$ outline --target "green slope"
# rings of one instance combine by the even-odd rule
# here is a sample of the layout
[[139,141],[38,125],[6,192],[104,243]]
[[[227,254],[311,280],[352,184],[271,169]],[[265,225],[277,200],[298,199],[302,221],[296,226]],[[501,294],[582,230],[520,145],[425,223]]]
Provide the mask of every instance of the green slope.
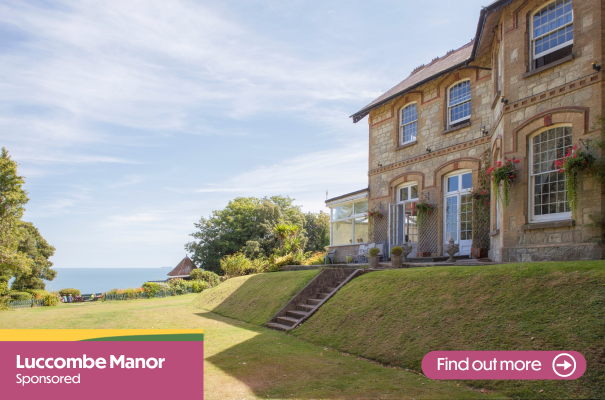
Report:
[[292,333],[299,338],[393,365],[420,370],[422,357],[431,350],[575,350],[583,354],[589,363],[584,377],[574,381],[513,381],[473,382],[477,387],[490,388],[513,397],[532,398],[605,398],[605,262],[531,263],[491,266],[418,268],[369,273],[356,279],[344,287],[309,320]]
[[320,270],[308,270],[304,271],[297,271],[259,274],[232,278],[211,289],[202,292],[191,305],[195,307],[206,310],[228,317],[259,325],[263,325],[318,274]]

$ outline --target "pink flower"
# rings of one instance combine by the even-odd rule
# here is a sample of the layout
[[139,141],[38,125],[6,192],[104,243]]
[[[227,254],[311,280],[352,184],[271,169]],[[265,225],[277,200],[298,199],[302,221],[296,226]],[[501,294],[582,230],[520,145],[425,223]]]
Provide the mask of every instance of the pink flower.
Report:
[[492,203],[489,201],[488,201],[487,205],[488,203],[488,205]]
[[577,155],[576,156],[574,153],[573,158],[576,158]]
[[519,159],[515,159],[514,162],[516,163],[520,163],[520,160]]
[[497,165],[500,166],[502,164],[501,161],[497,161]]
[[576,150],[578,148],[577,145],[575,145],[571,148],[574,150]]

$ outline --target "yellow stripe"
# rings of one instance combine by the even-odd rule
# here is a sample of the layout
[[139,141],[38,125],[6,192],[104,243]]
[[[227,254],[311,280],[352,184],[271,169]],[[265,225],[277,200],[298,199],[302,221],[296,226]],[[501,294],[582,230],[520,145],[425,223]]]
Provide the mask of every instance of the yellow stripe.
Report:
[[0,329],[0,341],[78,341],[90,339],[120,336],[149,335],[188,334],[203,334],[203,329]]

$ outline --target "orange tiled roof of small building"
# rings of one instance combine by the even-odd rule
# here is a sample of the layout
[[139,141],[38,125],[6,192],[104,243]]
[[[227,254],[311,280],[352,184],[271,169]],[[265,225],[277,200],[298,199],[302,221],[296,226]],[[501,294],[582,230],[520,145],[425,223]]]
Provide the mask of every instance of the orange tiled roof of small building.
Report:
[[193,263],[193,262],[187,255],[172,271],[167,274],[170,276],[175,276],[190,275],[190,274],[192,270],[197,268]]

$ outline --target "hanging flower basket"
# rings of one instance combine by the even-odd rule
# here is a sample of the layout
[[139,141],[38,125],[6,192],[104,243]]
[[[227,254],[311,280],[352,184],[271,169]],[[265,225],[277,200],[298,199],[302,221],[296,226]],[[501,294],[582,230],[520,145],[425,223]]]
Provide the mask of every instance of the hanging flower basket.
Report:
[[[510,202],[510,187],[514,182],[518,175],[518,172],[515,165],[519,163],[520,159],[506,159],[504,163],[500,161],[497,162],[495,167],[490,167],[486,172],[491,175],[494,195],[497,202],[501,202],[504,207],[508,207]],[[501,183],[502,185],[502,194],[499,189]]]
[[384,216],[381,212],[380,210],[372,210],[374,211],[369,211],[367,215],[370,218],[374,221],[379,220],[381,220]]
[[592,167],[595,163],[596,159],[589,151],[579,150],[577,146],[573,146],[573,148],[560,160],[555,161],[555,167],[561,172],[565,174],[567,195],[567,200],[574,216],[576,214],[578,206],[578,194],[579,182],[578,173]]
[[483,203],[490,204],[490,197],[491,195],[489,191],[479,188],[481,189],[474,190],[471,194],[472,197],[475,201]]
[[417,217],[417,224],[420,228],[425,219],[433,214],[437,213],[438,209],[437,205],[428,203],[426,200],[420,200],[420,201],[412,203],[411,209],[412,215]]

